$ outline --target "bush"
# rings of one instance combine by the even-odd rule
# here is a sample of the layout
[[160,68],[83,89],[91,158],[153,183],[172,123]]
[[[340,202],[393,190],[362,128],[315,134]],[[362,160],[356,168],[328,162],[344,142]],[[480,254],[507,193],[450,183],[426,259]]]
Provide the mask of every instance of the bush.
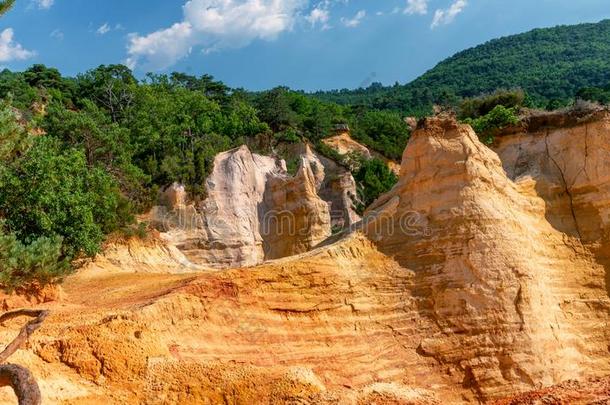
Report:
[[483,141],[488,144],[493,143],[494,137],[494,133],[499,129],[505,128],[510,125],[515,125],[520,121],[516,113],[516,108],[507,108],[501,105],[498,105],[486,115],[475,119],[468,118],[463,121],[471,126]]
[[603,104],[610,104],[610,85],[602,88],[598,87],[589,87],[583,88],[577,92],[576,97],[577,99],[589,101],[596,102]]
[[354,178],[357,184],[359,198],[360,202],[357,206],[357,210],[360,214],[378,198],[383,194],[391,190],[398,181],[398,177],[390,170],[385,162],[377,158],[367,160],[362,158],[360,162],[360,166],[354,174]]
[[293,143],[297,143],[301,142],[302,138],[299,135],[297,131],[291,128],[289,128],[281,132],[279,132],[274,135],[275,139],[279,142]]
[[69,273],[71,268],[69,260],[62,255],[62,238],[57,236],[53,237],[40,237],[27,244],[22,243],[14,234],[5,234],[0,229],[0,284],[4,289],[11,291],[18,287],[34,283],[42,285],[56,282]]
[[462,119],[470,118],[475,119],[487,115],[498,106],[502,106],[508,108],[520,108],[523,106],[527,96],[523,90],[518,89],[516,90],[499,90],[490,95],[465,99],[461,104],[459,110],[459,117]]
[[20,241],[29,244],[41,237],[53,239],[60,237],[62,241],[62,257],[76,258],[82,255],[92,256],[98,253],[105,234],[112,232],[131,220],[127,203],[120,193],[117,183],[104,169],[93,167],[89,169],[83,152],[72,148],[61,150],[57,140],[49,138],[37,138],[32,147],[24,154],[5,164],[0,164],[0,217],[4,218],[7,230],[15,235]]
[[368,111],[356,119],[352,126],[354,139],[377,151],[386,157],[392,159],[400,161],[410,135],[410,130],[400,114],[386,111]]

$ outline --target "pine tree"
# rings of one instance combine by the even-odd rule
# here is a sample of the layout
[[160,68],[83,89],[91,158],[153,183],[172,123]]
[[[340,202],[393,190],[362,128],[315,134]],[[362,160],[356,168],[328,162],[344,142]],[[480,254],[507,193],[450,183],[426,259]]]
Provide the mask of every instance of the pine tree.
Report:
[[7,12],[12,8],[15,2],[15,0],[0,0],[0,16],[4,15]]

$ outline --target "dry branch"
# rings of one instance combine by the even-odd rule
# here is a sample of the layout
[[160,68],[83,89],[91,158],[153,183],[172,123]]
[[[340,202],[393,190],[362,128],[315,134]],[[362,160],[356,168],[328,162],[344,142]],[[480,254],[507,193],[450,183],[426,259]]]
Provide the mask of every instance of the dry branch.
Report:
[[[23,367],[18,365],[8,364],[2,364],[0,367],[0,386],[11,386],[17,396],[19,405],[39,405],[41,402],[41,394],[37,383],[30,371]],[[22,327],[18,335],[0,354],[0,363],[3,363],[23,345],[27,340],[42,324],[49,312],[45,310],[34,310],[23,309],[5,313],[0,316],[0,324],[15,318],[24,316],[34,318]]]
[[17,396],[19,405],[41,405],[41,394],[37,383],[30,371],[26,368],[18,365],[10,364],[3,365],[0,365],[0,386],[10,386]]

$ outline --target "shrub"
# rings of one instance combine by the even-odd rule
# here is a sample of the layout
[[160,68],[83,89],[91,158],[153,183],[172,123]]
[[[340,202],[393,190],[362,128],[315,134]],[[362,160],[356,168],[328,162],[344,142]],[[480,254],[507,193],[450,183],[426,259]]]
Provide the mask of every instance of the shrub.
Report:
[[22,243],[13,233],[6,234],[0,229],[0,283],[4,289],[11,291],[18,287],[34,283],[43,284],[54,283],[69,273],[71,268],[68,260],[62,256],[62,238],[57,236],[53,237],[40,237],[27,244]]
[[6,228],[24,243],[30,243],[41,237],[54,238],[58,237],[62,239],[62,257],[76,258],[81,255],[92,256],[98,253],[105,234],[116,230],[131,220],[128,204],[120,193],[117,183],[106,171],[100,168],[87,166],[83,151],[72,148],[61,150],[57,140],[49,138],[37,138],[32,147],[24,154],[9,162],[0,165],[0,216],[5,219]]
[[353,138],[373,149],[390,159],[400,160],[410,135],[410,131],[408,126],[400,114],[386,111],[368,111],[356,119],[352,126],[354,127]]
[[378,198],[383,194],[391,190],[398,181],[398,177],[390,170],[385,162],[377,158],[367,160],[362,158],[360,162],[360,166],[354,174],[354,178],[357,184],[359,198],[360,202],[357,206],[357,210],[360,214]]
[[516,90],[499,90],[489,95],[473,98],[469,98],[462,101],[459,110],[459,115],[461,119],[465,119],[469,118],[474,119],[487,115],[498,106],[502,106],[508,108],[519,108],[523,106],[527,96],[523,90],[518,89]]
[[516,108],[507,108],[501,105],[498,105],[486,115],[475,119],[468,118],[463,121],[472,126],[476,133],[483,139],[485,143],[489,144],[493,143],[494,138],[494,134],[497,130],[511,125],[515,125],[520,121],[516,113]]

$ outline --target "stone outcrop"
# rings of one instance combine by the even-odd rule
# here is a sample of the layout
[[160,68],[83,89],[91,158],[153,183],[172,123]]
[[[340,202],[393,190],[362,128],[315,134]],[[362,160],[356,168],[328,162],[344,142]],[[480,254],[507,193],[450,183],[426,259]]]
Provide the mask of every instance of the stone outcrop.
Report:
[[350,171],[336,162],[317,153],[307,144],[302,143],[283,145],[280,149],[281,154],[290,157],[297,158],[302,164],[309,165],[314,175],[316,182],[317,193],[329,206],[332,229],[339,230],[348,228],[361,220],[360,216],[357,214],[355,206],[358,199],[356,183]]
[[[13,360],[32,369],[39,379],[45,403],[253,403],[473,403],[497,400],[523,392],[556,393],[570,387],[562,381],[610,376],[610,301],[607,288],[607,191],[609,118],[604,114],[558,128],[550,126],[499,137],[493,150],[481,144],[471,128],[442,117],[423,120],[405,150],[399,184],[368,211],[361,228],[337,241],[296,256],[275,260],[256,267],[193,274],[139,274],[105,271],[108,260],[95,261],[83,272],[67,279],[62,303],[45,303],[53,312],[25,350],[18,351]],[[314,195],[321,178],[310,161],[300,167],[301,185],[285,176],[260,202],[293,210],[320,208]],[[148,271],[152,268],[144,260],[144,247],[131,246],[130,271]],[[607,400],[605,383],[585,398]],[[278,192],[278,188],[308,196],[303,202]],[[2,332],[6,341],[19,326],[10,324]],[[570,402],[576,393],[560,396]],[[0,402],[7,400],[5,392],[0,392]],[[549,391],[538,389],[560,384]]]
[[387,164],[388,168],[398,175],[400,170],[400,164],[390,159],[358,142],[352,138],[349,132],[343,132],[323,140],[325,144],[333,149],[338,153],[342,155],[355,154],[360,155],[367,159],[377,158],[382,160]]
[[97,256],[94,263],[89,263],[84,266],[85,269],[92,268],[103,273],[131,273],[135,272],[148,273],[185,273],[197,271],[205,271],[206,267],[193,263],[174,245],[163,240],[157,232],[153,232],[145,241],[135,237],[109,241],[105,244],[103,252]]
[[251,153],[246,146],[236,149],[220,154],[215,158],[213,171],[206,182],[207,197],[199,204],[187,202],[183,187],[179,185],[168,187],[159,197],[166,205],[156,207],[151,214],[152,222],[156,228],[164,232],[162,237],[181,251],[194,263],[211,268],[224,268],[253,266],[268,260],[305,252],[331,235],[329,205],[317,195],[326,180],[323,165],[307,146],[301,157],[297,176],[289,176],[284,162],[274,158]]
[[185,250],[185,254],[198,263],[204,263],[216,267],[232,267],[256,265],[264,261],[263,239],[260,233],[261,220],[264,215],[263,196],[267,187],[268,177],[285,173],[285,168],[275,159],[251,153],[247,147],[243,146],[238,149],[219,154],[215,159],[213,172],[206,182],[207,197],[198,208],[202,223],[202,237],[195,249]]
[[317,193],[323,179],[315,175],[312,166],[317,165],[319,161],[311,161],[305,154],[301,159],[297,174],[293,177],[289,176],[274,176],[269,178],[264,197],[265,214],[261,222],[261,233],[264,241],[265,259],[275,259],[290,256],[306,252],[327,238],[331,235],[331,218],[329,210],[329,204],[320,198]]
[[532,119],[535,123],[531,132],[519,132],[498,137],[494,149],[500,157],[507,175],[517,184],[540,196],[546,202],[545,217],[556,229],[570,236],[579,238],[583,243],[593,247],[598,244],[601,249],[594,249],[602,256],[606,251],[610,227],[610,146],[610,111],[600,111],[584,117],[568,119],[563,116],[544,116],[544,121],[540,124],[542,118]]
[[[419,314],[438,325],[421,342],[417,352],[443,364],[482,400],[497,398],[541,384],[548,385],[589,373],[610,373],[610,357],[607,352],[608,333],[599,327],[608,321],[610,302],[605,286],[606,264],[584,245],[583,233],[599,242],[605,223],[590,214],[593,197],[581,206],[571,203],[578,193],[565,187],[564,180],[570,185],[582,175],[582,179],[597,177],[600,183],[582,187],[604,203],[607,157],[601,139],[609,135],[607,123],[599,123],[598,132],[605,134],[598,140],[597,163],[591,165],[591,173],[588,178],[583,163],[586,130],[580,136],[561,130],[555,134],[523,134],[521,141],[513,140],[532,155],[523,157],[529,168],[519,169],[522,176],[516,183],[508,177],[502,164],[514,169],[516,161],[506,158],[515,154],[507,138],[500,147],[505,163],[491,150],[481,144],[472,129],[449,118],[430,118],[414,133],[404,154],[400,180],[396,187],[373,206],[365,219],[367,233],[380,249],[416,275],[412,292],[418,302]],[[581,220],[584,231],[578,232],[571,213]]]
[[369,159],[373,157],[369,149],[365,146],[352,139],[349,132],[344,132],[325,139],[322,141],[328,146],[334,149],[338,153],[344,155],[351,153],[357,153]]

